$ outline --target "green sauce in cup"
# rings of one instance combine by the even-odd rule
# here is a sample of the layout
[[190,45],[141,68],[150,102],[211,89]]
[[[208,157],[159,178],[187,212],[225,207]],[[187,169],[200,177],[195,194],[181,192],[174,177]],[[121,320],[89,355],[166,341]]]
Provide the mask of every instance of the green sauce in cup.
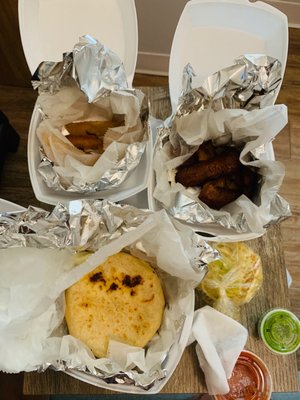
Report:
[[290,354],[296,351],[300,346],[300,323],[298,318],[291,312],[289,310],[277,308],[270,311],[263,315],[259,322],[259,334],[268,349],[277,354]]

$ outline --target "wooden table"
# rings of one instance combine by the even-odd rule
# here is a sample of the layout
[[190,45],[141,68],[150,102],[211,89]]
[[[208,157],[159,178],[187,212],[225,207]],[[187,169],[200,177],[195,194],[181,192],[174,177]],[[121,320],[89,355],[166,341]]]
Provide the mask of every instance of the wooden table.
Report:
[[[284,263],[280,225],[273,225],[263,237],[246,242],[262,257],[264,272],[264,279],[263,286],[253,300],[241,309],[241,322],[249,329],[249,339],[245,347],[254,352],[263,359],[268,366],[272,375],[274,392],[291,392],[299,390],[298,384],[296,355],[282,356],[275,355],[266,350],[257,334],[257,321],[263,312],[274,307],[280,307],[289,308],[289,301],[285,267]],[[8,154],[0,180],[0,197],[17,203],[26,207],[30,204],[52,210],[51,206],[42,204],[35,199],[30,183],[27,166],[27,135],[31,114],[36,97],[36,93],[30,88],[10,88],[0,87],[0,108],[9,118],[10,122],[18,132],[21,138],[19,148],[17,153]],[[63,373],[48,370],[43,373],[25,373],[23,391],[25,395],[72,394],[107,394],[114,393],[79,381]],[[205,382],[196,357],[193,344],[186,349],[174,374],[164,388],[162,393],[178,393],[193,394],[206,392]],[[167,88],[162,87],[142,88],[148,96],[151,106],[151,113],[158,118],[164,118],[170,114],[170,106]],[[197,307],[204,303],[197,292]]]

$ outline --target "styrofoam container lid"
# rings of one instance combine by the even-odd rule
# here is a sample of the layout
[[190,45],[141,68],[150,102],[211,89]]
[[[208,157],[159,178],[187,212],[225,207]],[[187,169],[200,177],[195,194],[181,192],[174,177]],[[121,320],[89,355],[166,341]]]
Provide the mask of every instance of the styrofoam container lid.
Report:
[[28,66],[33,75],[41,61],[61,61],[63,53],[71,51],[81,36],[88,34],[93,37],[116,53],[124,63],[128,84],[131,87],[136,65],[138,42],[138,35],[136,9],[134,0],[19,0],[19,24],[22,44]]
[[[74,369],[69,369],[63,372],[79,380],[95,386],[114,391],[133,394],[140,394],[145,395],[156,394],[160,392],[172,376],[181,359],[183,353],[188,343],[193,322],[195,305],[195,291],[193,290],[187,293],[184,300],[181,304],[185,307],[185,319],[183,323],[181,331],[175,345],[171,347],[168,353],[168,357],[164,361],[164,368],[166,372],[166,375],[164,379],[157,380],[151,388],[146,391],[138,386],[126,384],[117,384],[108,383],[90,374]],[[27,210],[19,205],[0,198],[0,212],[10,212],[12,213],[19,212]],[[146,192],[142,195],[145,196]]]
[[[263,2],[250,2],[246,0],[189,0],[186,5],[179,19],[173,39],[171,50],[169,68],[169,90],[173,113],[175,112],[182,89],[183,68],[190,62],[196,75],[192,83],[193,88],[199,87],[206,78],[219,70],[234,64],[234,60],[238,57],[245,54],[265,54],[279,60],[282,65],[282,78],[285,70],[288,48],[288,24],[286,15],[275,8]],[[217,224],[208,224],[188,225],[207,241],[229,241],[248,240],[256,238],[264,234],[254,232],[238,233],[232,229],[227,229]],[[148,201],[150,209],[156,211],[163,207],[153,198],[153,193],[156,182],[154,172],[152,168],[148,189]],[[275,160],[272,142],[266,146],[265,158],[269,160]],[[278,95],[280,87],[276,90]]]
[[13,203],[7,200],[0,198],[0,213],[16,213],[20,212],[25,211],[25,208],[15,203]]
[[[193,87],[199,87],[207,77],[219,70],[234,64],[234,60],[242,54],[265,54],[279,60],[282,64],[282,77],[284,73],[287,59],[288,43],[288,23],[286,15],[275,8],[263,2],[250,2],[246,0],[189,0],[186,5],[178,22],[172,43],[169,67],[169,89],[173,112],[175,111],[182,88],[182,77],[183,69],[189,62],[192,66],[196,75],[193,81]],[[277,95],[280,88],[278,86]]]
[[[41,61],[62,61],[63,53],[67,51],[71,51],[81,36],[88,35],[93,37],[117,54],[123,62],[129,87],[131,87],[135,71],[138,45],[138,35],[136,10],[134,0],[19,0],[19,23],[22,43],[25,55],[30,70],[33,74]],[[55,191],[47,186],[38,171],[38,166],[40,162],[39,141],[36,134],[36,130],[41,120],[41,116],[36,105],[30,123],[28,139],[28,164],[31,183],[36,197],[41,202],[54,205],[58,202],[66,203],[71,200],[81,197],[88,199],[108,198],[113,201],[120,201],[135,195],[147,187],[152,145],[149,141],[138,168],[131,172],[123,183],[117,188],[85,194],[74,193],[65,191]]]

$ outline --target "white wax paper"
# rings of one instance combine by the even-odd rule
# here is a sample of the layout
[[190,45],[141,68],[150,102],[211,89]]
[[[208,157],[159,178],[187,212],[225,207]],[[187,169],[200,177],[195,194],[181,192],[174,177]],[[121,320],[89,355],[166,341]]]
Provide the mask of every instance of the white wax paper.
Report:
[[[200,204],[199,220],[204,223],[226,221],[226,228],[237,228],[239,221],[245,220],[248,231],[259,234],[264,233],[264,226],[270,222],[277,219],[279,215],[274,215],[271,204],[278,193],[284,177],[285,169],[282,163],[274,160],[273,154],[268,154],[270,144],[288,122],[286,105],[272,105],[258,110],[248,111],[241,109],[228,109],[217,111],[209,109],[191,113],[182,117],[175,116],[169,135],[169,140],[161,147],[157,146],[154,152],[153,167],[155,178],[153,197],[167,209],[177,209],[181,208],[177,203],[179,193],[186,199],[185,203]],[[239,160],[245,165],[253,166],[259,168],[258,173],[263,178],[261,188],[254,202],[242,195],[235,201],[224,207],[219,211],[211,209],[198,199],[200,188],[186,188],[175,180],[176,169],[193,154],[201,143],[211,139],[217,144],[226,144],[232,142],[243,147]],[[251,161],[253,154],[256,161]],[[182,221],[189,216],[183,216]]]
[[231,376],[233,369],[238,358],[246,343],[248,337],[248,333],[246,328],[236,321],[209,306],[205,306],[195,312],[192,330],[192,336],[191,340],[197,340],[196,351],[200,366],[204,372],[208,393],[212,395],[219,394],[225,394],[229,392],[228,380]]
[[[203,277],[204,271],[195,271],[192,266],[196,254],[193,232],[184,227],[180,230],[176,230],[164,210],[150,215],[142,224],[105,245],[93,254],[80,265],[75,265],[73,255],[67,250],[54,250],[31,248],[12,248],[0,250],[0,318],[0,348],[1,354],[0,369],[7,372],[29,371],[47,368],[50,364],[58,369],[63,365],[95,372],[95,367],[104,372],[117,373],[121,370],[130,370],[136,365],[144,372],[131,371],[138,385],[149,384],[156,372],[160,378],[165,376],[164,368],[173,370],[179,360],[187,341],[194,311],[193,290]],[[161,327],[158,333],[152,339],[147,349],[141,349],[115,342],[110,343],[109,354],[112,358],[95,359],[91,352],[83,343],[69,335],[63,322],[64,312],[64,290],[70,286],[101,263],[110,255],[125,249],[157,266],[157,272],[161,279],[167,303]],[[176,355],[172,365],[162,364],[171,348]],[[182,331],[187,332],[183,338]],[[185,323],[189,318],[191,323]]]
[[[81,90],[70,80],[67,85],[55,94],[41,93],[37,101],[42,112],[47,118],[41,121],[37,129],[37,135],[46,155],[54,164],[53,169],[61,178],[66,188],[73,184],[78,187],[98,182],[106,171],[112,170],[120,160],[124,158],[127,147],[132,144],[146,142],[148,138],[140,119],[141,104],[143,100],[143,94],[139,91],[132,92],[126,91],[113,91],[90,104]],[[109,129],[104,138],[104,152],[100,157],[98,152],[92,152],[88,154],[72,145],[66,137],[67,132],[64,126],[68,123],[78,121],[92,121],[111,120],[114,114],[124,115],[125,119],[124,126]]]

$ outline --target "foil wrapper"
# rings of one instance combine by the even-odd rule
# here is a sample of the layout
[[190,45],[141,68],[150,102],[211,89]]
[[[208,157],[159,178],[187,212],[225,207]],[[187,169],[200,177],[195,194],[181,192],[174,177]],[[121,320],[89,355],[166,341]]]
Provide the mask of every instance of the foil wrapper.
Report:
[[56,93],[65,83],[68,77],[72,77],[77,83],[80,88],[86,95],[89,102],[97,101],[99,97],[107,95],[111,90],[122,90],[128,88],[126,75],[123,63],[117,55],[104,45],[89,35],[86,35],[81,37],[78,43],[74,45],[73,51],[64,53],[62,62],[44,61],[39,65],[32,78],[32,84],[34,89],[38,89],[39,93]]
[[49,93],[53,94],[57,92],[60,88],[62,84],[70,73],[72,69],[73,61],[73,57],[72,53],[65,54],[62,62],[57,62],[45,61],[40,64],[35,72],[32,77],[32,85],[34,89],[38,89],[38,93]]
[[[20,248],[55,249],[76,254],[86,250],[94,254],[78,266],[77,270],[70,268],[62,275],[55,276],[47,275],[47,281],[43,290],[41,300],[31,299],[33,310],[28,302],[13,302],[16,309],[10,305],[10,312],[1,319],[0,328],[2,338],[9,334],[10,341],[5,345],[18,348],[18,360],[14,361],[13,352],[9,350],[1,360],[0,368],[8,372],[14,372],[22,365],[28,371],[34,370],[43,371],[49,368],[69,373],[73,376],[95,385],[109,388],[109,384],[118,384],[117,389],[114,385],[111,390],[121,390],[123,385],[148,391],[170,374],[174,365],[168,364],[169,355],[178,345],[181,350],[183,329],[187,317],[193,319],[193,309],[179,307],[176,313],[170,311],[178,299],[179,303],[190,293],[203,277],[206,271],[207,263],[217,258],[218,254],[193,231],[180,224],[175,227],[164,211],[153,213],[148,210],[142,210],[126,205],[120,205],[106,201],[95,201],[75,200],[66,205],[58,204],[51,213],[33,206],[20,213],[0,213],[0,249],[2,257],[10,248],[16,253]],[[38,318],[44,318],[46,307],[54,308],[53,314],[48,323],[57,317],[58,313],[63,320],[64,306],[63,293],[67,285],[78,280],[93,268],[93,263],[101,257],[105,259],[110,253],[125,249],[134,255],[152,263],[156,260],[161,263],[156,269],[166,288],[166,300],[169,304],[159,332],[148,345],[147,354],[160,361],[143,371],[133,365],[137,360],[131,359],[133,366],[123,370],[115,359],[94,359],[85,349],[77,354],[74,349],[78,346],[76,339],[67,334],[66,326],[62,320],[50,335],[49,340],[40,333],[39,329],[47,329],[46,322],[40,323]],[[18,274],[19,283],[14,279],[15,273],[8,271],[1,285],[2,291],[18,285],[18,297],[31,296],[36,289],[36,282],[30,287],[31,265],[25,271],[21,270]],[[174,260],[164,252],[164,246],[186,260],[174,269]],[[26,329],[26,317],[29,322],[28,330],[33,336],[26,345],[23,333],[19,339],[19,330],[14,331],[14,327]],[[41,346],[49,355],[49,360],[45,360],[39,352],[40,334],[42,337]],[[59,358],[53,349],[57,349],[66,355],[69,348],[71,353],[63,359]],[[169,276],[165,265],[168,258],[174,274]],[[161,241],[155,245],[155,238],[161,233]],[[26,359],[26,351],[30,351],[33,358]],[[162,341],[167,346],[164,351],[160,347]],[[6,327],[5,318],[12,318]],[[41,363],[36,364],[35,352]],[[115,351],[123,351],[117,345]],[[34,342],[34,348],[30,350],[30,346]],[[7,304],[5,296],[3,307]],[[18,268],[18,263],[14,264],[14,268]],[[66,257],[65,253],[58,257]],[[38,259],[38,267],[42,260]],[[50,265],[50,271],[55,267]]]
[[74,60],[72,75],[77,82],[82,91],[85,93],[90,103],[91,102],[96,101],[99,96],[106,93],[107,90],[120,90],[128,88],[126,75],[123,64],[116,54],[93,38],[89,36],[84,36],[78,44],[76,44],[73,50]]
[[65,205],[58,203],[51,212],[45,210],[41,208],[30,206],[23,212],[13,213],[0,213],[0,248],[21,247],[55,248],[62,249],[67,247],[72,249],[74,252],[83,251],[89,251],[94,252],[104,245],[117,238],[140,225],[151,212],[146,210],[140,210],[131,206],[124,206],[104,200],[98,200],[94,201],[86,200],[74,200]]
[[[78,43],[74,45],[72,52],[65,53],[61,62],[44,61],[39,66],[32,78],[32,86],[38,90],[40,95],[37,101],[37,108],[40,118],[40,122],[48,119],[52,125],[50,125],[51,131],[59,127],[57,123],[61,122],[61,130],[66,123],[83,120],[94,120],[109,119],[110,107],[117,113],[123,113],[115,109],[116,96],[123,98],[118,100],[120,104],[127,102],[129,96],[133,96],[140,105],[139,113],[130,105],[123,105],[123,110],[126,109],[125,122],[126,126],[134,120],[140,119],[142,125],[139,135],[136,134],[136,141],[127,138],[127,146],[125,150],[118,148],[110,159],[103,161],[109,166],[101,176],[96,173],[87,171],[85,164],[81,165],[75,160],[70,164],[59,156],[60,164],[45,154],[45,143],[39,148],[41,160],[37,170],[49,188],[58,191],[64,191],[85,194],[113,189],[120,186],[138,165],[149,144],[149,138],[151,126],[148,120],[148,101],[140,91],[129,89],[123,64],[118,55],[89,35],[80,38]],[[83,100],[79,98],[74,90],[74,83],[85,96],[89,108],[84,104]],[[47,100],[47,95],[57,98],[58,104],[53,104],[54,100]],[[66,90],[67,88],[75,97],[73,103]],[[89,179],[87,175],[94,175],[95,179]],[[99,115],[94,113],[98,106]],[[52,110],[56,110],[56,114],[51,114]],[[118,159],[118,153],[123,155]],[[127,126],[132,129],[132,124]],[[67,152],[65,157],[70,156]],[[114,100],[110,99],[114,96]]]
[[282,81],[281,72],[281,65],[280,61],[271,57],[264,55],[247,54],[240,57],[235,60],[235,64],[221,70],[206,78],[201,87],[192,89],[192,81],[195,74],[191,65],[189,64],[184,68],[183,77],[183,88],[176,114],[178,116],[184,116],[194,111],[199,111],[210,108],[216,111],[224,109],[240,109],[251,110],[268,106],[273,104],[278,88]]
[[[260,54],[247,54],[236,59],[235,64],[210,75],[199,88],[192,88],[195,73],[190,63],[185,67],[183,75],[183,87],[176,111],[158,130],[158,135],[154,150],[153,166],[155,179],[153,190],[154,209],[164,208],[175,218],[190,225],[198,231],[213,237],[227,237],[242,233],[261,235],[269,224],[283,220],[291,215],[289,204],[278,194],[284,175],[284,166],[274,158],[271,142],[287,123],[287,111],[285,105],[273,105],[282,80],[280,62],[272,57]],[[241,150],[240,161],[245,165],[258,168],[261,176],[256,197],[253,202],[244,197],[219,210],[213,210],[198,199],[200,188],[184,188],[175,181],[176,168],[189,158],[205,140],[212,140],[215,145],[234,145]]]
[[145,101],[140,113],[140,118],[143,125],[143,140],[140,142],[134,142],[126,147],[124,156],[111,168],[105,171],[99,180],[92,182],[78,182],[71,178],[67,179],[56,170],[51,159],[47,157],[42,146],[39,148],[40,160],[41,160],[38,166],[38,171],[49,188],[58,191],[64,191],[76,193],[85,194],[103,191],[120,187],[126,179],[131,171],[134,171],[139,164],[149,144],[149,139],[151,132],[151,125],[148,119],[148,108]]

